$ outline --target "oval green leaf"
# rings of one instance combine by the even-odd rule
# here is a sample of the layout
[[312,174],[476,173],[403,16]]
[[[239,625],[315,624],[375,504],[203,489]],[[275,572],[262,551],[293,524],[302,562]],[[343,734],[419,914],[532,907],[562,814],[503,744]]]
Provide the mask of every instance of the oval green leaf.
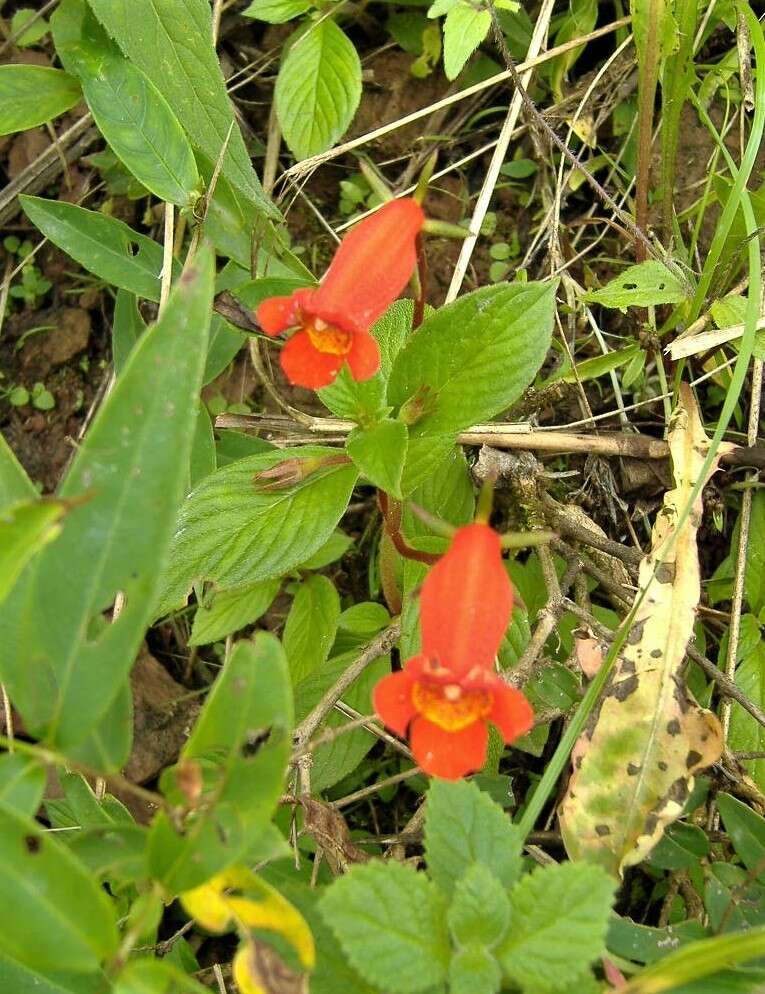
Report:
[[281,67],[275,89],[276,110],[286,143],[297,158],[301,159],[327,150],[342,136],[353,118],[361,96],[361,65],[354,46],[343,32],[332,20],[324,19],[292,36],[292,44]]
[[178,120],[166,99],[144,73],[120,56],[112,55],[103,59],[98,66],[98,72],[90,76],[81,76],[84,94],[94,118],[105,139],[130,172],[149,190],[162,200],[181,206],[189,206],[195,199],[200,187],[200,179],[191,146]]
[[344,512],[357,477],[357,469],[351,464],[331,465],[310,474],[297,485],[268,489],[269,478],[256,487],[255,475],[288,461],[337,456],[337,450],[326,447],[307,446],[292,449],[287,453],[272,451],[239,460],[206,477],[190,495],[182,507],[158,613],[178,607],[194,582],[208,578],[226,587],[266,580],[286,574],[312,556],[329,538]]
[[0,135],[23,131],[52,120],[78,103],[82,96],[78,81],[66,72],[56,69],[33,65],[13,65],[0,66]]

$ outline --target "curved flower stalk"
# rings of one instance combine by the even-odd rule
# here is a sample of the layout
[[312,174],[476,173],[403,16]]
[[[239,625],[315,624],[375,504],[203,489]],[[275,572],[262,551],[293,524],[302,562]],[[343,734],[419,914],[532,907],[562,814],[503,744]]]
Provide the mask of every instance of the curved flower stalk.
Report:
[[329,385],[346,362],[355,380],[367,380],[376,373],[380,364],[379,348],[369,329],[406,287],[416,265],[416,239],[425,221],[423,210],[413,198],[393,200],[353,228],[340,245],[319,288],[299,289],[290,295],[268,298],[261,303],[256,312],[258,323],[268,336],[277,336],[293,328],[297,329],[281,350],[281,365],[289,381],[295,385],[316,389]]
[[489,722],[495,726],[507,745],[531,728],[534,715],[523,693],[508,686],[494,671],[496,654],[512,614],[512,586],[501,561],[501,538],[487,525],[479,522],[458,529],[447,552],[425,577],[420,598],[421,654],[408,660],[402,671],[384,677],[374,690],[374,709],[386,726],[399,735],[408,735],[414,758],[426,773],[455,780],[482,767],[485,762]]

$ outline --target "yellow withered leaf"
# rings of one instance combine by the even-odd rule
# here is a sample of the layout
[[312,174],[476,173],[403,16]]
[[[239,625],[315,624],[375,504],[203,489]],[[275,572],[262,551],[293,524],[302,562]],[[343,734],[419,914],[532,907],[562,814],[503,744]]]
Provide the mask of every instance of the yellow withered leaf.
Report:
[[559,813],[563,840],[570,858],[594,861],[615,875],[644,859],[660,839],[667,825],[679,816],[693,785],[693,773],[715,762],[722,752],[722,732],[717,718],[691,700],[682,677],[682,667],[701,591],[696,537],[703,507],[700,495],[685,518],[681,520],[710,448],[690,388],[684,388],[672,421],[669,439],[675,488],[666,493],[652,532],[652,548],[640,564],[639,587],[642,597],[623,650],[614,667],[602,697],[572,755],[574,771]]
[[295,907],[274,888],[246,867],[234,866],[219,874],[204,884],[180,895],[181,902],[188,913],[204,928],[212,932],[222,932],[235,925],[243,932],[256,928],[274,932],[280,935],[292,945],[305,969],[310,970],[315,966],[315,948],[312,934],[305,920]]

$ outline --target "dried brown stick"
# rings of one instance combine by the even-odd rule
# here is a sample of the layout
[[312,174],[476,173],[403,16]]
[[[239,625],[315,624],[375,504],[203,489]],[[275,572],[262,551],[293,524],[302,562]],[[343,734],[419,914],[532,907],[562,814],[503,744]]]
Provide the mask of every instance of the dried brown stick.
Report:
[[67,164],[79,159],[83,154],[99,137],[99,132],[93,125],[92,115],[87,113],[67,130],[57,137],[57,141],[49,146],[36,158],[15,178],[0,191],[0,226],[4,226],[18,214],[20,207],[17,197],[21,194],[37,194],[48,186],[63,171],[62,151],[64,160]]
[[[476,425],[458,435],[458,443],[465,445],[489,444],[495,448],[527,450],[557,454],[582,454],[657,460],[669,458],[669,446],[665,441],[641,434],[617,433],[592,434],[555,429],[533,430],[525,423],[494,423]],[[229,428],[255,431],[266,430],[290,437],[291,441],[302,440],[306,437],[327,436],[344,437],[356,426],[353,422],[335,418],[309,418],[298,426],[288,418],[254,414],[247,415],[223,414],[216,418],[215,428]],[[765,446],[731,446],[722,454],[721,461],[729,465],[765,468]]]
[[399,639],[401,632],[400,623],[394,623],[384,630],[371,642],[360,656],[351,664],[298,726],[294,735],[295,742],[301,746],[313,736],[323,720],[347,690],[372,662],[389,652]]

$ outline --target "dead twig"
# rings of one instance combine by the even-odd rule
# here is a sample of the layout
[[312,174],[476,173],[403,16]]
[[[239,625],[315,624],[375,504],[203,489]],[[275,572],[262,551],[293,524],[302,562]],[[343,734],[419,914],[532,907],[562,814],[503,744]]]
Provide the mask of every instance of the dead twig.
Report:
[[399,623],[394,623],[380,633],[354,662],[350,665],[298,726],[294,735],[295,744],[301,747],[311,739],[324,719],[347,690],[372,662],[389,652],[400,638],[401,630]]

